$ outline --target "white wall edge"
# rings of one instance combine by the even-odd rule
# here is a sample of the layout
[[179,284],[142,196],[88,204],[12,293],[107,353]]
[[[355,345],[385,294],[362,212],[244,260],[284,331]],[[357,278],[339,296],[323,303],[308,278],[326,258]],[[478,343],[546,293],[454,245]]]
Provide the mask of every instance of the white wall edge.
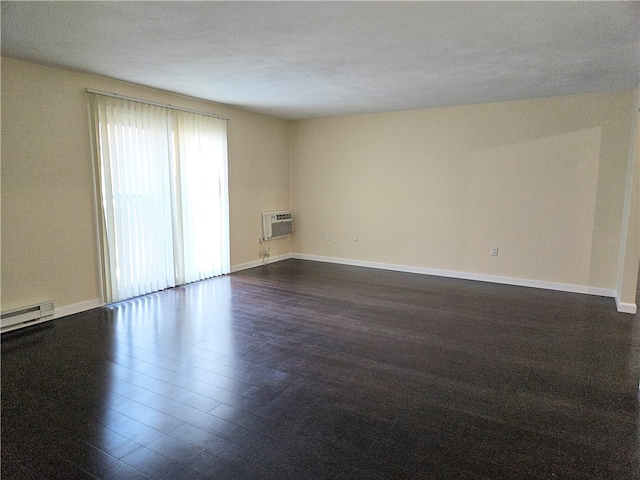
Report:
[[[258,260],[250,262],[244,263],[231,266],[230,270],[232,274],[233,273],[244,270],[264,265],[262,260]],[[291,254],[285,254],[281,255],[275,256],[269,258],[269,264],[293,258]]]
[[550,282],[535,280],[465,272],[399,265],[331,257],[294,253],[291,258],[299,259],[371,268],[444,277],[479,281],[493,283],[544,289],[608,297],[615,297],[615,290],[578,285]]
[[636,314],[637,312],[637,305],[634,303],[621,302],[616,294],[615,298],[617,311],[621,313]]
[[104,305],[100,300],[96,299],[92,300],[59,307],[54,307],[54,316],[50,319],[55,319],[79,313],[96,308],[100,307]]

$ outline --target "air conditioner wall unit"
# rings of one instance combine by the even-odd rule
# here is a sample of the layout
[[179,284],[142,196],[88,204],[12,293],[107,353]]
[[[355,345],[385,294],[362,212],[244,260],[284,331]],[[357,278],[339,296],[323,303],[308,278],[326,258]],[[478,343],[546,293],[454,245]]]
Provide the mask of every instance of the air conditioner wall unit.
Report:
[[293,222],[291,213],[287,211],[275,211],[271,212],[262,212],[263,240],[269,240],[284,237],[290,235],[293,230]]

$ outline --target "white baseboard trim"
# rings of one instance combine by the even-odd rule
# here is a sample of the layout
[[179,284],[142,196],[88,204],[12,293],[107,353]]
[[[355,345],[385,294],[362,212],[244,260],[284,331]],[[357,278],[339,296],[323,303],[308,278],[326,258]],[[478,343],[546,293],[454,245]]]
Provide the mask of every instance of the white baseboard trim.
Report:
[[79,313],[96,308],[100,307],[104,305],[100,300],[96,299],[92,300],[59,307],[55,307],[54,314],[52,319],[55,319]]
[[518,286],[537,288],[575,293],[586,294],[598,296],[615,297],[615,291],[612,289],[608,289],[578,285],[550,282],[536,280],[472,273],[459,271],[455,271],[391,264],[322,256],[294,253],[291,258],[299,259],[371,268],[444,277]]
[[637,313],[637,305],[634,303],[621,302],[618,297],[619,296],[615,295],[615,299],[616,303],[617,311],[622,313],[635,314]]
[[[256,267],[263,265],[263,260],[257,260],[255,261],[249,262],[241,264],[233,265],[230,269],[232,273]],[[293,258],[291,254],[284,254],[282,255],[274,256],[269,258],[269,263],[273,263]]]

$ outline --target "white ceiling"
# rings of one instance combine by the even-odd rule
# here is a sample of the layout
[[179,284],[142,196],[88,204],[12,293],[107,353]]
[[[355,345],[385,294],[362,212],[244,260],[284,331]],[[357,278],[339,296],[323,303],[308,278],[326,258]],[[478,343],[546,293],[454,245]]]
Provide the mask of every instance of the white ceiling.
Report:
[[425,108],[631,88],[640,81],[640,2],[174,2],[45,2],[1,1],[2,55],[90,72],[290,119]]

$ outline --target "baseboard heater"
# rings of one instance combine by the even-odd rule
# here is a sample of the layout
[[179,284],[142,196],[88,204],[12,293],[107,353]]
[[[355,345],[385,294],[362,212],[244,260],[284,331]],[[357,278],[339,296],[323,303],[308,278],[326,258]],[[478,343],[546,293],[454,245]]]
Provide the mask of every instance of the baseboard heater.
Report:
[[0,314],[0,334],[9,331],[52,320],[54,313],[54,305],[52,301],[47,301],[38,304],[5,311]]

